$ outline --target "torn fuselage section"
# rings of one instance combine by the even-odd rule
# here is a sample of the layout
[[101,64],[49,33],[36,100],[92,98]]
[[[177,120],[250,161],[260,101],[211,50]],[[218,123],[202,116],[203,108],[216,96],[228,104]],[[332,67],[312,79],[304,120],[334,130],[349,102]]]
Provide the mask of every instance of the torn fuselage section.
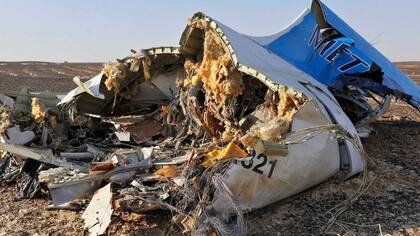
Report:
[[[233,85],[243,85],[245,89],[238,86],[232,91],[243,91],[239,96],[231,94],[217,87],[211,87],[211,81],[201,81],[205,87],[211,88],[208,98],[214,98],[205,103],[212,105],[207,108],[222,107],[221,112],[215,113],[209,109],[203,112],[212,114],[213,117],[223,117],[217,121],[224,129],[221,140],[228,138],[238,142],[249,151],[247,159],[237,160],[229,166],[225,173],[226,183],[239,202],[242,209],[248,211],[262,207],[287,197],[325,180],[339,171],[340,165],[340,155],[337,140],[331,139],[328,133],[320,135],[304,145],[282,145],[288,133],[296,130],[332,124],[326,110],[319,107],[319,103],[291,88],[277,84],[278,89],[274,90],[270,88],[262,81],[248,74],[242,73],[242,80],[236,80],[234,66],[230,77],[223,81],[233,81]],[[213,55],[219,53],[219,58],[223,58],[229,50],[226,45],[211,28],[205,17],[197,14],[185,31],[181,40],[181,50],[192,58],[197,57],[211,60]],[[215,208],[223,212],[231,212],[224,208],[223,197],[218,196],[216,190],[216,197],[214,203]],[[226,112],[232,102],[234,102],[236,109],[246,109],[239,112]],[[218,51],[208,45],[216,45],[225,50]],[[205,42],[203,49],[197,43],[197,39]],[[208,61],[203,59],[204,66],[197,68],[205,70]],[[222,86],[224,82],[219,80],[214,83],[218,86]],[[252,99],[252,103],[242,103],[248,98]],[[222,116],[225,114],[241,114],[238,116]],[[213,91],[223,91],[214,97]],[[200,77],[200,73],[196,73],[191,78]],[[220,75],[212,78],[222,78]],[[223,68],[218,66],[209,68]],[[211,52],[205,51],[211,48]]]

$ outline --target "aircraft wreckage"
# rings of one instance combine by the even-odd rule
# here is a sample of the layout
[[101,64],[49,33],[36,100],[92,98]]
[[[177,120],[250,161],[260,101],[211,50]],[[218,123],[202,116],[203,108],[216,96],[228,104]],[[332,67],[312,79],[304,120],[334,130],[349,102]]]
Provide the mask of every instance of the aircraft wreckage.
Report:
[[182,226],[183,231],[194,234],[245,234],[243,213],[258,209],[298,193],[322,182],[334,175],[349,178],[366,170],[363,148],[359,136],[369,135],[369,123],[381,115],[388,108],[391,97],[397,97],[418,108],[420,103],[420,88],[330,10],[319,1],[313,1],[312,7],[302,13],[294,23],[281,32],[267,37],[253,37],[238,33],[203,13],[197,13],[189,21],[182,35],[179,47],[158,47],[139,51],[114,63],[106,64],[100,74],[85,83],[74,77],[77,87],[59,100],[53,93],[23,93],[14,97],[1,96],[1,148],[0,181],[18,184],[22,198],[32,198],[47,191],[52,200],[51,209],[72,209],[76,199],[93,197],[83,215],[86,230],[95,235],[105,233],[113,211],[129,211],[147,214],[152,211],[172,211],[171,222]]

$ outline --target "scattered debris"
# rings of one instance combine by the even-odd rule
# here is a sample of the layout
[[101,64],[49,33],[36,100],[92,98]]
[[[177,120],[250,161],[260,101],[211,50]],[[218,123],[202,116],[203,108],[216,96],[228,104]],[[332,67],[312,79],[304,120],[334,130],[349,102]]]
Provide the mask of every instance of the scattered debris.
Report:
[[22,145],[26,144],[32,141],[35,137],[35,135],[33,131],[20,131],[20,127],[18,126],[14,126],[12,127],[7,129],[6,134],[7,137],[4,137],[6,143]]
[[[46,93],[35,95],[23,91],[13,101],[1,95],[1,144],[0,181],[17,182],[23,197],[30,198],[47,191],[52,200],[51,209],[79,209],[73,201],[87,198],[94,193],[83,215],[86,229],[93,235],[103,235],[111,221],[114,204],[117,211],[145,214],[154,211],[170,211],[173,216],[171,223],[179,225],[182,231],[194,234],[242,235],[246,232],[243,213],[263,207],[293,195],[318,184],[339,173],[345,179],[362,172],[362,184],[359,191],[348,199],[354,202],[367,187],[365,156],[359,137],[361,127],[367,129],[369,122],[380,116],[389,104],[391,92],[376,110],[360,115],[358,108],[343,107],[343,100],[338,99],[343,94],[320,83],[297,66],[288,63],[248,36],[240,34],[201,13],[197,13],[189,22],[182,36],[179,48],[165,47],[143,50],[113,63],[106,64],[100,74],[85,83],[74,77],[77,88],[71,91],[59,102],[56,96]],[[349,208],[343,203],[331,212],[331,225],[337,216]],[[359,135],[352,121],[358,125]]]
[[155,175],[164,177],[169,178],[173,178],[179,175],[179,171],[176,167],[172,166],[167,166],[169,167],[164,167],[158,170],[154,173]]
[[82,216],[84,220],[85,224],[84,228],[89,231],[90,235],[100,235],[104,234],[107,228],[111,221],[112,211],[113,213],[112,204],[112,197],[111,182],[102,188],[96,191],[91,200],[88,206],[85,210]]
[[0,94],[0,103],[7,107],[12,108],[14,107],[14,100],[11,98],[2,94]]

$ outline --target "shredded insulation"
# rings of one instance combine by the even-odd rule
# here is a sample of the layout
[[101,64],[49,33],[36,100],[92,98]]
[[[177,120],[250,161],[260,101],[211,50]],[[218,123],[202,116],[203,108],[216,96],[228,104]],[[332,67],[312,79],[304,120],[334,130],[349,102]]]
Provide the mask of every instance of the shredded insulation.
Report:
[[241,138],[241,142],[250,149],[252,149],[258,140],[263,140],[267,141],[280,142],[284,136],[289,132],[292,123],[293,117],[303,105],[305,101],[304,99],[299,99],[290,94],[290,92],[285,90],[281,90],[277,93],[269,92],[267,94],[265,103],[262,104],[252,113],[257,119],[256,123],[251,127],[248,133]]
[[203,162],[203,166],[208,167],[215,164],[217,161],[230,159],[231,158],[235,158],[242,157],[244,158],[248,156],[248,153],[243,150],[237,145],[235,143],[231,142],[225,148],[221,149],[215,149],[207,153]]
[[32,109],[31,113],[33,118],[36,123],[40,123],[44,121],[48,116],[48,111],[46,107],[40,102],[39,98],[32,98],[32,104],[31,102]]
[[208,22],[203,19],[197,20],[188,19],[187,21],[187,25],[191,27],[196,28],[203,30],[209,29],[208,28]]
[[145,80],[150,80],[152,76],[150,66],[151,61],[150,60],[148,57],[144,57],[142,61],[143,68],[143,72]]
[[[199,81],[203,82],[205,90],[209,98],[213,99],[217,102],[223,104],[227,97],[242,95],[244,89],[242,79],[241,73],[237,71],[232,71],[233,67],[230,56],[224,49],[221,42],[220,43],[215,33],[211,31],[207,31],[205,34],[204,47],[204,54],[201,62],[194,63],[190,60],[186,61],[184,66],[188,75],[192,76],[184,81],[184,86],[193,85],[193,86],[197,85]],[[194,73],[190,74],[192,70]]]
[[122,82],[126,77],[127,75],[127,70],[124,64],[122,63],[109,63],[104,65],[104,67],[102,71],[103,73],[106,77],[105,83],[107,90],[117,92],[119,92],[121,88]]
[[0,108],[0,134],[2,134],[6,132],[7,128],[9,128],[11,125],[10,116],[11,108],[5,105],[1,105]]

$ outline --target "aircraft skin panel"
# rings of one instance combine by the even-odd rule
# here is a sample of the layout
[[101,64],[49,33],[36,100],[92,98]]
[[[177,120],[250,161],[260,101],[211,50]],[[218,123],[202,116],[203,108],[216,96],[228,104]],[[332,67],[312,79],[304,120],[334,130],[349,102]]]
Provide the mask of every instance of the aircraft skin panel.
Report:
[[367,41],[355,31],[331,10],[323,4],[326,16],[329,23],[340,32],[347,37],[352,38],[355,42],[355,46],[373,61],[381,67],[384,72],[384,80],[383,84],[393,89],[399,90],[409,95],[413,96],[414,100],[420,105],[420,87],[412,80],[405,74],[400,70],[390,61]]
[[[274,35],[262,37],[249,37],[269,50],[315,78],[322,83],[328,86],[332,84],[336,77],[342,73],[365,72],[369,70],[373,62],[381,68],[384,73],[382,84],[389,88],[398,90],[411,96],[414,103],[420,106],[420,87],[383,55],[332,11],[323,4],[323,7],[328,23],[344,36],[336,40],[342,42],[333,42],[319,46],[321,39],[315,18],[312,12],[308,9],[285,30]],[[345,47],[345,43],[350,44],[345,53],[341,53],[331,60],[327,60],[334,57],[334,50],[340,47]],[[344,40],[349,40],[353,42],[344,42]],[[345,71],[339,69],[349,69]]]

